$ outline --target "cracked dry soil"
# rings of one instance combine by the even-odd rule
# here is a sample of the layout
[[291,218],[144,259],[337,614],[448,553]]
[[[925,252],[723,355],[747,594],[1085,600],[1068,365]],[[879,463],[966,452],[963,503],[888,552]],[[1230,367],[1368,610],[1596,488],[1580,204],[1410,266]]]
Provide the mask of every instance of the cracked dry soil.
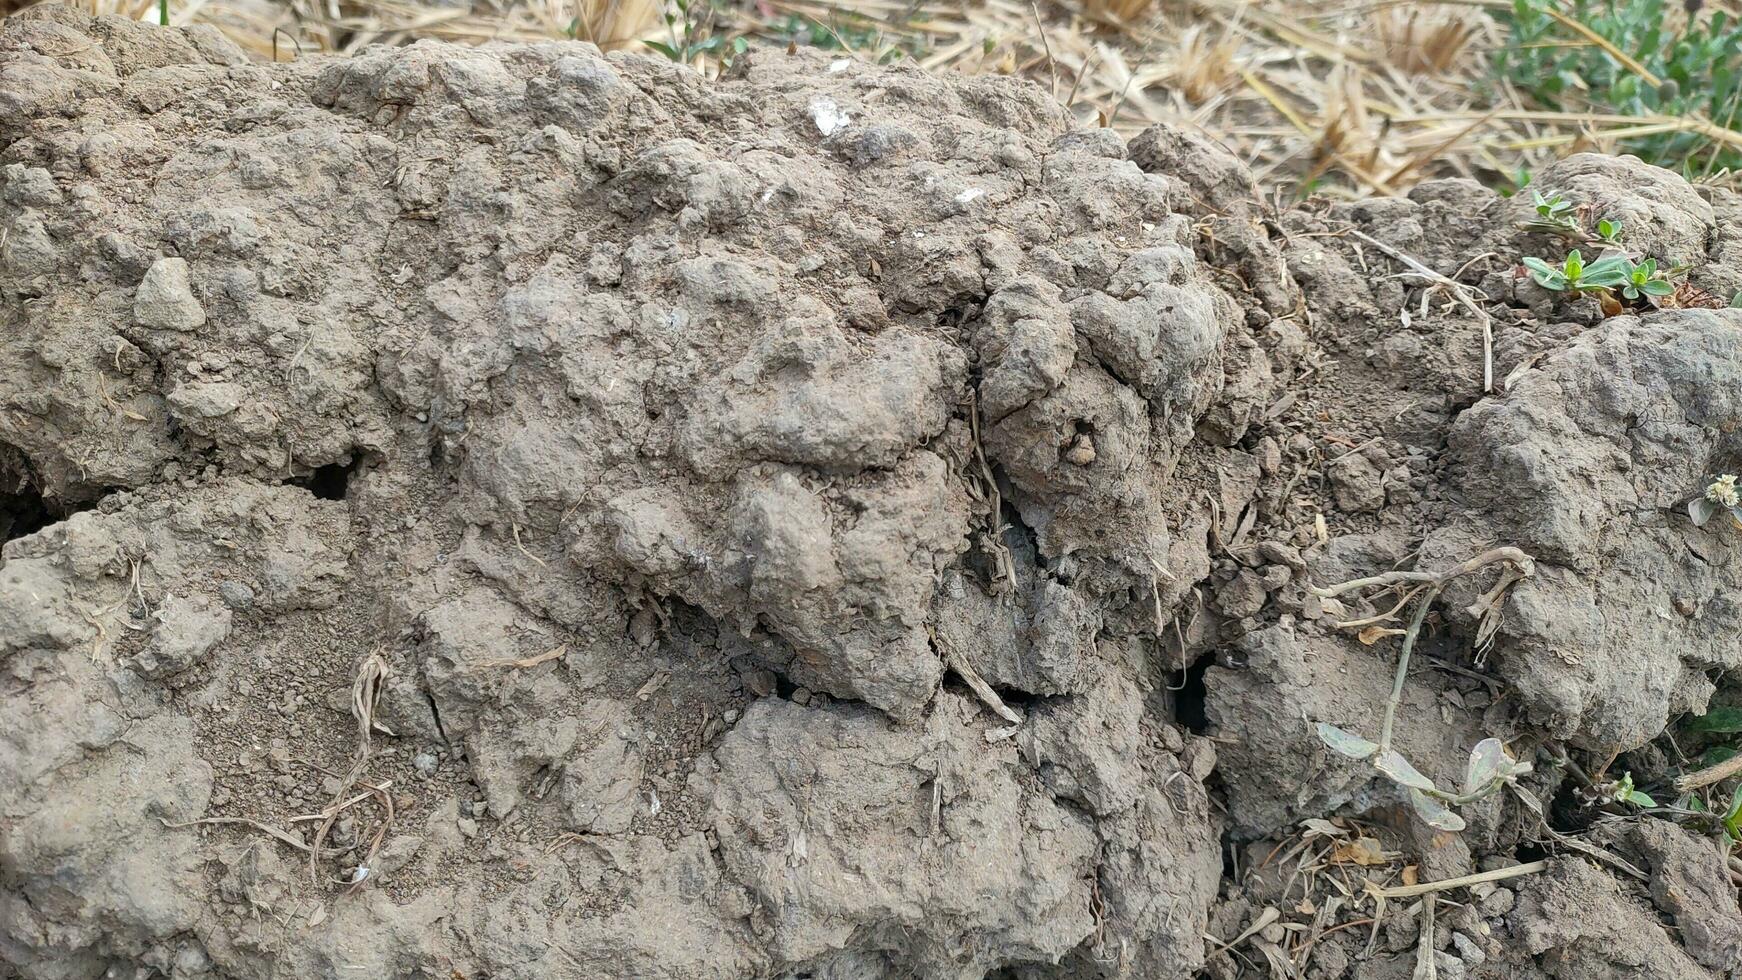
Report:
[[[752,978],[1408,978],[1424,956],[1441,978],[1730,979],[1742,954],[1737,896],[1715,843],[1665,820],[1579,822],[1564,769],[1542,764],[1513,791],[1466,806],[1461,834],[1425,829],[1392,784],[1324,749],[1313,722],[1370,732],[1389,692],[1396,639],[1362,642],[1310,588],[1402,567],[1441,569],[1498,544],[1535,557],[1484,649],[1465,610],[1493,577],[1461,582],[1435,606],[1404,696],[1396,745],[1429,777],[1455,782],[1472,744],[1494,734],[1526,760],[1550,745],[1647,773],[1654,740],[1742,665],[1742,537],[1681,510],[1711,473],[1742,469],[1742,310],[1663,310],[1608,318],[1540,292],[1512,264],[1547,247],[1517,224],[1528,207],[1457,179],[1424,182],[1408,198],[1271,210],[1225,150],[1177,131],[1081,131],[1035,86],[756,50],[720,78],[576,43],[374,49],[352,59],[257,65],[209,29],[165,29],[48,6],[0,23],[0,977],[45,978]],[[1633,244],[1719,296],[1742,286],[1742,198],[1629,160],[1580,155],[1537,178],[1624,224]],[[1424,945],[1421,903],[1396,902],[1371,936],[1360,879],[1432,881],[1539,860],[1541,872],[1444,895]],[[1364,236],[1483,291],[1491,320],[1494,390],[1483,390],[1483,324]],[[1360,836],[1379,861],[1315,860]],[[1644,877],[1561,844],[1576,833]]]

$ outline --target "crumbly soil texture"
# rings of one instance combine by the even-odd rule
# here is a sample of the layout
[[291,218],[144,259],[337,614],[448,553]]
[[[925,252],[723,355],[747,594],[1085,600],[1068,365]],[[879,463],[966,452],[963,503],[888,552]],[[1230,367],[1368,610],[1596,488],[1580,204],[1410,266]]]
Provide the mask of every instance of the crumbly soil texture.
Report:
[[[1275,210],[1226,150],[1186,133],[1083,131],[1038,87],[775,50],[746,53],[720,76],[580,44],[375,48],[354,57],[255,65],[210,29],[164,29],[47,6],[0,25],[0,976],[30,978],[1157,978],[1723,980],[1742,964],[1742,915],[1721,832],[1593,796],[1623,772],[1663,802],[1697,750],[1664,732],[1717,701],[1742,659],[1742,533],[1685,510],[1714,474],[1742,470],[1742,311],[1569,302],[1520,275],[1519,256],[1564,254],[1565,242],[1521,227],[1532,207],[1463,181],[1428,181],[1405,198]],[[1628,249],[1685,269],[1684,305],[1742,287],[1742,199],[1627,159],[1577,155],[1536,180],[1624,229]],[[1455,810],[1461,831],[1428,827],[1399,783],[1319,740],[1319,722],[1377,739],[1413,598],[1427,603],[1390,746],[1441,787],[1458,787],[1471,748],[1492,737],[1535,770]],[[1315,590],[1400,570],[1434,573],[1499,546],[1529,555],[1528,569],[1489,564],[1431,596],[1379,584],[1330,598]],[[1493,880],[1381,901],[1376,890],[1483,873]]]

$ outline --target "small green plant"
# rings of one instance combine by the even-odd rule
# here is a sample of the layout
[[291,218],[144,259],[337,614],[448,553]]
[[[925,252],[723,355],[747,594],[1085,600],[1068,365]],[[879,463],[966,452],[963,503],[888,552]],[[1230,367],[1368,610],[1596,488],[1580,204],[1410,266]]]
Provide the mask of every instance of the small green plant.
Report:
[[1732,843],[1742,842],[1742,785],[1738,785],[1733,793],[1727,810],[1722,816],[1721,821],[1723,829]]
[[1522,261],[1536,282],[1543,287],[1552,291],[1580,294],[1603,291],[1620,286],[1627,282],[1628,262],[1624,256],[1616,255],[1606,256],[1586,266],[1580,250],[1573,249],[1558,268],[1539,258],[1526,256]]
[[1495,189],[1503,198],[1510,198],[1522,191],[1531,183],[1531,173],[1528,168],[1520,167],[1500,186]]
[[1656,259],[1648,258],[1637,264],[1623,258],[1623,270],[1625,277],[1621,285],[1622,294],[1626,299],[1635,301],[1645,298],[1657,298],[1672,295],[1676,288],[1663,273],[1658,271]]
[[1701,495],[1691,500],[1687,506],[1689,516],[1696,527],[1704,526],[1710,519],[1721,511],[1727,511],[1738,526],[1742,526],[1742,494],[1737,487],[1738,477],[1733,474],[1723,474],[1707,485]]
[[1606,246],[1617,249],[1622,248],[1621,235],[1621,227],[1619,222],[1601,218],[1596,225],[1596,238],[1597,242]]
[[1577,240],[1585,240],[1587,236],[1581,223],[1578,219],[1576,206],[1564,200],[1557,191],[1545,196],[1542,192],[1532,189],[1535,216],[1522,223],[1527,230],[1549,233]]
[[1442,790],[1398,752],[1333,725],[1321,722],[1316,730],[1321,742],[1344,756],[1361,761],[1370,761],[1379,772],[1406,790],[1417,815],[1427,824],[1441,830],[1456,831],[1464,829],[1466,822],[1450,807],[1468,804],[1487,797],[1507,783],[1533,770],[1531,763],[1514,760],[1497,738],[1485,738],[1475,746],[1468,759],[1462,784],[1456,791]]
[[722,69],[730,64],[733,57],[747,50],[747,40],[741,36],[732,40],[729,45],[724,35],[714,33],[714,10],[709,0],[671,0],[671,7],[667,9],[664,18],[670,43],[648,40],[642,42],[677,63],[688,65],[705,55],[719,54]]
[[[1516,548],[1494,548],[1440,572],[1395,571],[1326,588],[1311,587],[1329,611],[1342,607],[1335,597],[1357,589],[1377,586],[1410,587],[1402,602],[1387,615],[1394,614],[1413,599],[1417,602],[1405,631],[1377,742],[1322,721],[1315,726],[1316,737],[1328,747],[1347,758],[1369,762],[1382,775],[1406,790],[1415,812],[1428,825],[1447,832],[1463,830],[1466,822],[1451,808],[1485,798],[1533,769],[1529,762],[1514,760],[1497,738],[1484,738],[1473,748],[1466,763],[1463,781],[1454,791],[1440,788],[1392,747],[1396,713],[1401,701],[1413,648],[1432,603],[1452,580],[1496,564],[1504,566],[1501,578],[1470,611],[1478,617],[1476,640],[1478,647],[1490,641],[1498,627],[1501,604],[1510,587],[1533,573],[1534,560]],[[1378,622],[1385,616],[1339,622],[1340,627],[1355,628]]]
[[1651,796],[1635,788],[1630,772],[1625,772],[1621,779],[1599,788],[1602,797],[1617,803],[1623,803],[1645,808],[1656,808],[1657,804]]

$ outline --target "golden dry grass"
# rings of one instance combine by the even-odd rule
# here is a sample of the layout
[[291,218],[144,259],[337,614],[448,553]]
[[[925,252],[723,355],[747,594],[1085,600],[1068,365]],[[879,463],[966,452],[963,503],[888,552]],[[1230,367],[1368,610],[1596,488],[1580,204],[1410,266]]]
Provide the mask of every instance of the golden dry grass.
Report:
[[[1575,149],[1615,147],[1618,139],[1643,132],[1692,131],[1728,145],[1742,145],[1742,136],[1699,118],[1631,117],[1533,108],[1487,74],[1488,52],[1505,40],[1486,10],[1506,0],[1416,3],[1397,0],[944,0],[717,0],[712,29],[764,44],[818,44],[870,61],[909,58],[928,71],[1016,74],[1033,79],[1067,102],[1082,123],[1132,132],[1158,122],[1205,131],[1242,154],[1262,182],[1338,194],[1403,192],[1427,176],[1463,175],[1499,182]],[[638,49],[641,40],[667,37],[661,17],[672,0],[220,0],[171,0],[172,23],[212,22],[262,60],[310,51],[352,52],[369,43],[402,43],[424,36],[466,43],[574,37],[611,49]],[[85,9],[155,21],[156,0],[77,0]]]

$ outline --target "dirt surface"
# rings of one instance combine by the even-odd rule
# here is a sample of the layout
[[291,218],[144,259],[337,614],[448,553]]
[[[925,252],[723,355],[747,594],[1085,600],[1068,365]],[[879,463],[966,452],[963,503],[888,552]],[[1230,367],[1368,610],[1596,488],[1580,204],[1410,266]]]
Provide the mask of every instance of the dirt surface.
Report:
[[[256,66],[218,37],[41,7],[0,25],[0,976],[30,977],[1344,978],[1731,978],[1742,961],[1742,912],[1718,843],[1670,820],[1580,803],[1577,774],[1627,769],[1643,784],[1674,771],[1659,736],[1742,665],[1742,538],[1716,521],[1695,529],[1683,507],[1715,473],[1742,470],[1742,311],[1689,309],[1613,316],[1542,292],[1514,268],[1544,237],[1517,227],[1529,207],[1461,181],[1427,182],[1405,199],[1272,211],[1226,152],[1182,133],[1079,131],[1038,87],[773,51],[747,54],[721,79],[580,44],[372,49],[355,58]],[[1337,625],[1385,611],[1400,596],[1312,590],[1398,568],[1443,569],[1499,545],[1535,559],[1482,621],[1497,567],[1455,581],[1432,608],[1403,696],[1395,744],[1428,778],[1455,785],[1473,745],[1491,735],[1538,768],[1507,790],[1459,807],[1466,829],[1438,834],[1415,818],[1396,784],[1326,750],[1312,723],[1374,733],[1389,693],[1398,640]],[[1742,201],[1630,160],[1578,156],[1536,179],[1625,222],[1630,242],[1719,296],[1742,285]],[[1511,877],[1376,908],[1364,889],[1496,870]],[[1428,284],[1399,254],[1482,292],[1473,310]],[[1484,391],[1484,316],[1491,319],[1493,384]]]

